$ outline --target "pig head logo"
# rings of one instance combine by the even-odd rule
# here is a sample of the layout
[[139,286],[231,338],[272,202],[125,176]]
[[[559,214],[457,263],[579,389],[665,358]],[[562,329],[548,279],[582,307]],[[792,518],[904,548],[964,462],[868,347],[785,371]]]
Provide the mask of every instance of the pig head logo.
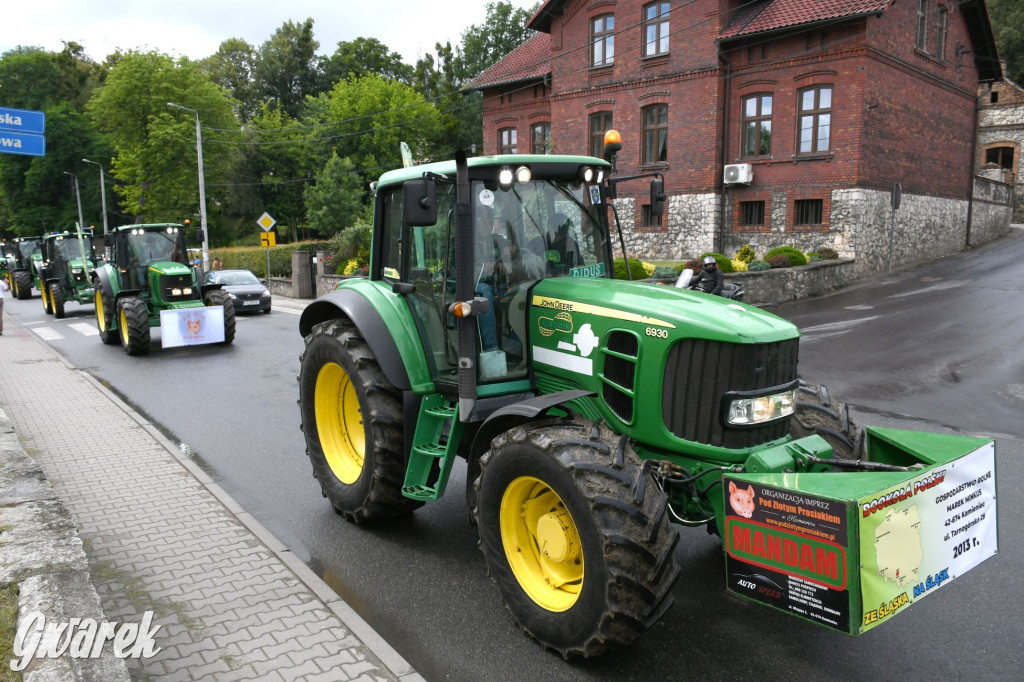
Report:
[[745,518],[751,518],[755,508],[755,503],[754,498],[755,492],[752,484],[745,489],[739,488],[733,481],[729,481],[729,499],[730,505],[735,513]]
[[190,335],[195,335],[199,333],[201,329],[202,323],[201,319],[197,317],[193,318],[191,317],[186,319],[186,323],[187,331]]

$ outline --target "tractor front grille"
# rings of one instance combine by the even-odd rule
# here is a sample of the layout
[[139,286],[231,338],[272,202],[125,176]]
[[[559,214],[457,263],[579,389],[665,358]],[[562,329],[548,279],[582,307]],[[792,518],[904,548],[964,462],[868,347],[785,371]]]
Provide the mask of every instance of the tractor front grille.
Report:
[[757,427],[729,428],[724,427],[723,394],[733,391],[752,391],[786,384],[797,380],[798,339],[765,344],[737,344],[695,339],[684,339],[671,348],[667,358],[662,398],[663,418],[667,428],[680,439],[734,449],[754,446],[786,436],[789,426],[788,418]]
[[626,424],[632,424],[634,417],[635,378],[639,348],[638,338],[631,332],[616,330],[609,333],[606,347],[602,350],[604,357],[602,379],[602,397],[611,410]]
[[[198,291],[193,282],[190,274],[183,275],[161,275],[159,279],[160,289],[163,300],[170,302],[188,300],[193,300],[198,298]],[[188,289],[190,293],[183,293]],[[173,293],[176,290],[181,293]]]

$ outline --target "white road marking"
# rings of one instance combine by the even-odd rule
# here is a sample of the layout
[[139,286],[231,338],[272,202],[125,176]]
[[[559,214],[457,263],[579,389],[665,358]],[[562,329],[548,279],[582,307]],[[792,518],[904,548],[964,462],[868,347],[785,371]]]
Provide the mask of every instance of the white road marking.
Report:
[[864,322],[876,319],[882,316],[872,316],[853,320],[848,320],[809,327],[801,330],[802,334],[801,342],[806,343],[848,333],[854,327]]
[[870,310],[875,307],[871,305],[855,305],[853,306],[845,306],[844,309],[851,310]]
[[74,323],[67,326],[86,336],[95,336],[99,335],[99,330],[95,325],[86,323]]
[[55,330],[48,327],[44,327],[31,330],[44,340],[49,341],[64,339],[65,337]]

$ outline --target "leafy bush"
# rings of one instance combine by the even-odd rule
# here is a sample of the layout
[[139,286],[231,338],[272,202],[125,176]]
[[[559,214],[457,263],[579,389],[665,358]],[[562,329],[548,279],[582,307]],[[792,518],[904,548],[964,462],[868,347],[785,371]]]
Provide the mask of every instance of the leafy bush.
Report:
[[783,254],[767,257],[766,255],[765,261],[772,268],[782,268],[791,267],[792,263],[789,257]]
[[[249,269],[258,277],[267,277],[267,262],[268,248],[256,246],[254,247],[234,247],[211,249],[210,254],[210,260],[216,257],[222,261],[224,269]],[[292,252],[297,250],[313,252],[323,247],[323,243],[310,241],[292,243],[273,247],[269,249],[270,264],[270,277],[291,277]]]
[[772,258],[781,255],[786,256],[791,266],[801,266],[807,264],[807,259],[803,252],[792,246],[781,246],[772,249],[766,254],[764,260],[770,263]]
[[653,264],[642,260],[641,264],[644,269],[647,277],[652,276],[656,266]]
[[679,274],[674,266],[660,265],[656,266],[651,276],[657,279],[666,279],[675,277]]
[[[639,259],[629,258],[629,271],[633,280],[640,280],[648,277],[648,273],[642,262]],[[630,279],[627,275],[625,263],[621,257],[614,260],[615,279]]]
[[734,272],[744,272],[748,270],[748,265],[747,261],[740,260],[738,256],[731,261]]
[[727,257],[721,254],[712,252],[707,252],[701,255],[700,259],[701,263],[705,257],[710,256],[714,257],[720,271],[725,274],[733,272],[732,261]]
[[739,261],[748,264],[756,258],[755,250],[748,244],[742,247],[737,253],[734,262]]
[[824,247],[817,250],[817,255],[823,260],[834,260],[839,258],[838,253],[836,250],[829,247]]
[[756,260],[751,261],[747,266],[748,271],[758,271],[769,270],[771,267],[771,265],[762,260],[758,260],[754,259]]
[[816,253],[812,253],[807,256],[808,263],[820,262],[822,260],[818,254]]
[[695,273],[700,272],[702,267],[702,263],[701,259],[690,259],[684,264],[683,269],[690,269]]
[[[358,223],[337,232],[328,242],[327,249],[329,253],[327,267],[336,269],[338,274],[352,274],[352,271],[367,265],[369,261],[372,228],[369,223]],[[356,261],[356,265],[352,265],[351,261]]]

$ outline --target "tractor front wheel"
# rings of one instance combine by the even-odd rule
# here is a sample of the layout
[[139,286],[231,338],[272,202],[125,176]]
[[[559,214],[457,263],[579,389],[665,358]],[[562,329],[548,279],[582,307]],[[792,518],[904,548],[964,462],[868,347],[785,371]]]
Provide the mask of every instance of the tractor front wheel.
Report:
[[673,554],[679,538],[667,515],[667,497],[627,442],[604,426],[589,422],[549,422],[520,426],[497,437],[480,460],[477,515],[481,547],[491,576],[519,627],[545,647],[559,652],[564,658],[596,656],[609,649],[628,645],[659,620],[673,602],[671,591],[680,571]]
[[115,308],[112,299],[104,293],[99,281],[94,281],[94,289],[95,313],[101,341],[105,344],[111,345],[118,342],[118,335],[114,328],[114,320]]
[[41,283],[40,292],[44,312],[48,315],[53,315],[53,308],[51,303],[47,283]]
[[355,326],[346,320],[336,319],[317,324],[305,341],[305,350],[300,357],[299,402],[307,453],[324,496],[328,498],[336,511],[350,521],[357,523],[391,518],[409,513],[424,503],[403,496],[401,492],[405,474],[402,404],[401,392],[386,379],[375,356]]
[[797,394],[797,399],[794,414],[790,422],[790,432],[796,439],[816,434],[825,439],[832,447],[836,457],[844,459],[858,459],[859,430],[850,416],[848,406],[844,403],[833,399],[824,385],[808,384],[801,381]]
[[22,300],[31,298],[32,294],[32,278],[31,273],[26,270],[20,270],[13,273],[14,294],[16,298]]
[[65,302],[63,290],[57,281],[49,283],[49,296],[50,308],[56,319],[63,319],[65,316],[64,306]]
[[231,344],[234,340],[236,328],[236,322],[233,303],[228,292],[219,289],[208,292],[204,302],[208,306],[222,306],[224,313],[224,345]]
[[151,340],[147,309],[143,300],[135,296],[128,296],[119,300],[117,304],[118,317],[121,345],[128,355],[141,355],[149,352]]

